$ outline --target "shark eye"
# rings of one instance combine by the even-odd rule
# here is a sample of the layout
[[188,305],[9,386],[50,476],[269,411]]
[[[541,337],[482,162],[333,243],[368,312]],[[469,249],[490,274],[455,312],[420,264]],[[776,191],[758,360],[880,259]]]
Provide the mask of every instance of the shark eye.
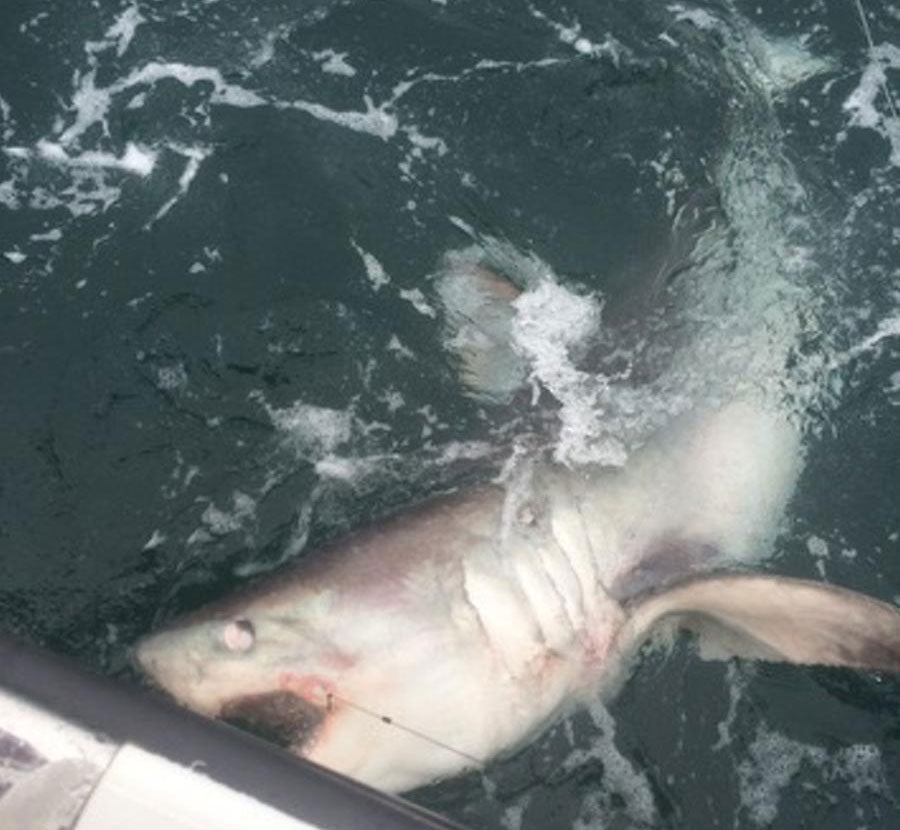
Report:
[[229,622],[222,631],[222,642],[229,651],[242,653],[248,651],[253,647],[255,640],[255,633],[253,625],[251,621],[247,619],[237,619]]

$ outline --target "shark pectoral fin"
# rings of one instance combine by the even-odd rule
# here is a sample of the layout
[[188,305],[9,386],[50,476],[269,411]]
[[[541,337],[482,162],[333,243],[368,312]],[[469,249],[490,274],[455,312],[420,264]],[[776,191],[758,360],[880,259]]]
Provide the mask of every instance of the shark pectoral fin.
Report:
[[841,666],[900,673],[900,609],[888,604],[849,590],[821,583],[773,576],[721,575],[696,579],[661,593],[631,603],[622,642],[640,643],[661,623],[671,621],[698,634],[702,657],[725,660],[733,656],[774,661]]

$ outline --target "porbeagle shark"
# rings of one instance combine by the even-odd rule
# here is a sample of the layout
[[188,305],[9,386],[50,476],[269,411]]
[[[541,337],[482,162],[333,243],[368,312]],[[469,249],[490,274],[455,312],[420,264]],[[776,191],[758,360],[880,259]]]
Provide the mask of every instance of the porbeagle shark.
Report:
[[[681,415],[617,468],[575,468],[534,460],[527,488],[490,485],[443,495],[310,553],[290,569],[270,575],[243,592],[190,615],[138,642],[135,660],[145,673],[179,702],[205,715],[239,721],[270,736],[301,756],[386,791],[405,791],[476,766],[519,746],[581,702],[619,689],[640,646],[657,631],[680,626],[697,634],[701,654],[900,672],[900,609],[834,585],[748,572],[740,567],[768,549],[795,483],[801,455],[797,430],[782,413],[759,401],[740,399],[726,405]],[[508,329],[515,292],[501,277],[476,264],[450,273],[450,292],[466,287],[476,330],[460,353],[464,377],[473,385],[493,371],[491,361],[512,360],[499,341]]]

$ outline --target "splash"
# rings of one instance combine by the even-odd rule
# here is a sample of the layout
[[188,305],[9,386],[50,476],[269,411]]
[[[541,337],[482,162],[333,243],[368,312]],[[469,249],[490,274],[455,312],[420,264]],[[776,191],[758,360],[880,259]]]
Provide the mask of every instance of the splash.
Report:
[[587,753],[575,750],[566,760],[566,765],[570,767],[583,763],[587,758],[596,758],[602,761],[606,780],[604,790],[589,797],[583,802],[579,818],[575,825],[576,830],[587,830],[607,821],[610,817],[622,812],[622,808],[616,805],[614,795],[624,803],[624,811],[632,827],[649,827],[654,825],[657,815],[653,794],[646,775],[638,770],[615,746],[615,721],[607,709],[597,702],[587,708],[595,726],[601,731],[601,737],[595,740],[591,749]]
[[825,781],[843,783],[853,794],[869,793],[884,796],[889,796],[880,750],[875,746],[866,744],[854,745],[830,754],[824,748],[795,741],[764,728],[759,726],[756,737],[750,747],[749,756],[738,768],[741,805],[750,822],[757,827],[769,826],[776,818],[782,794],[805,769],[815,771]]
[[282,440],[294,450],[299,456],[314,459],[321,459],[349,441],[353,432],[354,418],[352,409],[338,410],[296,401],[291,407],[275,408],[265,405],[273,424],[283,437]]
[[[448,144],[442,136],[424,134],[418,124],[401,120],[398,103],[416,84],[431,81],[425,77],[401,84],[377,98],[368,93],[369,84],[348,61],[348,53],[325,50],[305,53],[305,57],[325,74],[343,80],[350,92],[339,97],[344,107],[311,97],[299,97],[269,81],[264,69],[273,60],[277,43],[285,39],[298,19],[267,32],[261,51],[245,56],[246,72],[229,73],[217,67],[161,54],[147,61],[133,44],[154,36],[158,17],[132,3],[121,10],[100,37],[84,42],[82,63],[72,73],[71,90],[56,93],[62,109],[37,139],[31,132],[17,140],[20,126],[9,102],[0,97],[0,150],[8,160],[8,178],[0,184],[0,207],[68,214],[73,221],[110,212],[142,181],[142,196],[154,201],[160,192],[159,172],[170,175],[177,183],[146,213],[145,231],[166,217],[176,205],[186,199],[204,164],[222,147],[215,122],[216,112],[223,109],[266,109],[278,113],[296,113],[343,130],[401,146],[406,152],[397,172],[402,180],[415,180],[414,167],[448,152]],[[123,115],[174,104],[179,117],[155,114],[139,139],[123,139],[121,125]],[[311,20],[328,15],[327,5],[307,13]],[[51,179],[46,176],[48,166],[58,174]],[[182,16],[192,20],[192,9],[185,9]],[[415,302],[420,311],[426,303],[423,297]]]
[[[900,72],[900,47],[890,43],[875,44],[861,0],[855,0],[861,27],[868,47],[869,61],[863,72],[858,85],[845,100],[843,107],[850,115],[849,126],[874,130],[888,142],[891,149],[889,165],[900,168],[900,113],[891,88],[888,71]],[[878,105],[879,100],[886,112],[882,112]]]

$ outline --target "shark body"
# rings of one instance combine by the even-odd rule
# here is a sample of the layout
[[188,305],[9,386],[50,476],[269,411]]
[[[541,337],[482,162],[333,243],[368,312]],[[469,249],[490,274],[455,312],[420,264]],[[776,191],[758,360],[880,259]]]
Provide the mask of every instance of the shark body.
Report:
[[404,791],[476,766],[519,745],[590,696],[616,692],[640,644],[663,625],[683,625],[698,634],[702,651],[711,655],[850,666],[900,672],[900,611],[891,605],[829,585],[741,572],[741,564],[770,543],[800,467],[797,431],[778,414],[751,402],[739,401],[717,409],[684,415],[618,469],[574,469],[536,463],[527,487],[515,491],[494,485],[442,496],[312,553],[291,570],[269,576],[246,592],[197,612],[138,643],[137,662],[155,682],[186,706],[209,716],[236,719],[269,734],[299,755],[386,791]]

